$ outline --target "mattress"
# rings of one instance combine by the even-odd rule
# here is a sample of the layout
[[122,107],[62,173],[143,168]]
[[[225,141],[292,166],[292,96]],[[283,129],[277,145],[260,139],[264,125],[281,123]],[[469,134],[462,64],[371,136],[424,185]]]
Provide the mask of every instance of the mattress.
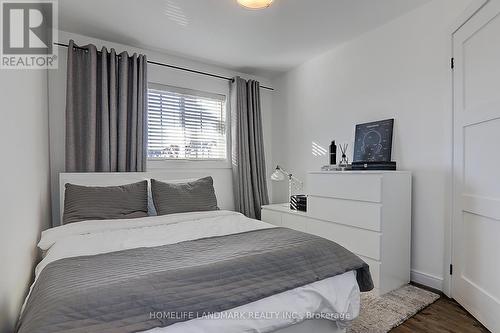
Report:
[[[44,257],[36,269],[36,279],[47,264],[59,259],[105,253],[142,247],[152,247],[202,238],[227,235],[275,227],[269,224],[247,218],[238,213],[226,211],[187,213],[127,220],[97,221],[86,221],[54,228],[43,232],[39,245],[44,252]],[[210,318],[198,318],[179,323],[163,328],[157,328],[146,332],[242,332],[247,331],[270,332],[310,319],[326,319],[343,326],[359,314],[359,290],[355,275],[353,271],[265,298],[218,314]]]

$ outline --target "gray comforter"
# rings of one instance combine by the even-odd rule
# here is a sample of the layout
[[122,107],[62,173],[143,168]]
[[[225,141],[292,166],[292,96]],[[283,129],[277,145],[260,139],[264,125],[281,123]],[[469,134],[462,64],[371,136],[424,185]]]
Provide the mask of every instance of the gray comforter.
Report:
[[42,271],[33,289],[18,326],[18,333],[95,332],[136,332],[169,325],[195,317],[234,308],[279,293],[353,270],[357,271],[357,281],[361,291],[371,290],[373,285],[367,264],[340,245],[322,238],[284,228],[274,228],[224,236],[207,238],[151,248],[140,248],[97,255],[62,259],[51,263]]

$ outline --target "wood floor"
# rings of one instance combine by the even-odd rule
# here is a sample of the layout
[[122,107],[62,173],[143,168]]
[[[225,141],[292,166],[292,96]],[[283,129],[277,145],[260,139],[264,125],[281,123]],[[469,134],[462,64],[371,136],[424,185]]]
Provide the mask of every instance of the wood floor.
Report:
[[453,300],[443,296],[438,300],[399,326],[390,331],[392,333],[413,333],[417,332],[448,333],[481,333],[490,331],[485,328],[457,303]]

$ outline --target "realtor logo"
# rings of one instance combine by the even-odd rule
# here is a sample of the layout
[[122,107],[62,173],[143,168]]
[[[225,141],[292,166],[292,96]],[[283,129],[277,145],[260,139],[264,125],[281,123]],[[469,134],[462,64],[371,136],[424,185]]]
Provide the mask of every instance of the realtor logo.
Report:
[[57,4],[55,1],[40,0],[42,1],[2,1],[1,6],[2,29],[1,56],[0,68],[25,69],[34,69],[57,68],[57,48],[54,47],[53,43],[57,27],[55,25],[57,18],[56,10]]

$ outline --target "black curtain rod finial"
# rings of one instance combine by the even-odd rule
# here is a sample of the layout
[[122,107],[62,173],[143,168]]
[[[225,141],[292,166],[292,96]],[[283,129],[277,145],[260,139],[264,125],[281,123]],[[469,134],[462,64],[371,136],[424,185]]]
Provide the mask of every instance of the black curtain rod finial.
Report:
[[[161,66],[173,69],[180,70],[192,73],[197,74],[203,75],[216,78],[221,79],[227,80],[231,82],[234,82],[234,78],[231,78],[219,75],[201,71],[196,70],[184,67],[177,66],[159,62],[153,61],[148,61],[150,60],[146,61],[150,64]],[[55,42],[52,44],[59,46],[68,48],[69,46],[68,44],[58,43],[60,42]],[[273,88],[264,86],[260,86],[260,88],[272,91],[274,91],[274,89]],[[80,49],[86,49],[77,46],[73,46]]]

